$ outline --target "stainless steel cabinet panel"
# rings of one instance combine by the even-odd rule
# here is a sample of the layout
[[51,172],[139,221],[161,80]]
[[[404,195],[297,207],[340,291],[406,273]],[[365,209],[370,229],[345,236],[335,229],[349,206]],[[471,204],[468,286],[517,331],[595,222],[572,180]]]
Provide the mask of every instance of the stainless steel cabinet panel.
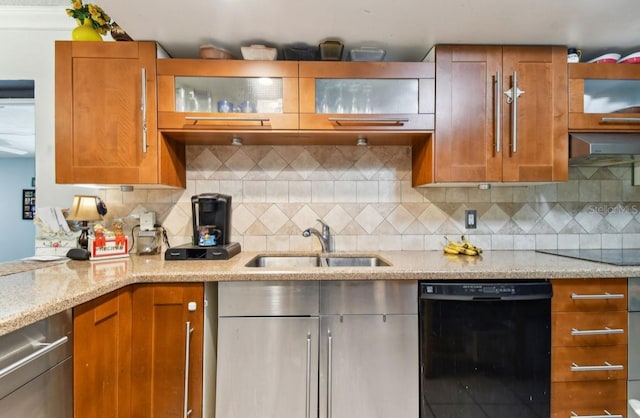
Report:
[[[640,381],[630,381],[628,384],[628,392],[627,396],[629,400],[634,399],[640,401]],[[628,406],[628,413],[627,418],[639,418],[640,414],[636,413],[633,409],[629,403]]]
[[628,379],[640,381],[640,311],[638,312],[629,312],[628,357]]
[[320,334],[320,418],[418,418],[419,369],[418,364],[418,315],[332,315],[321,317]]
[[218,295],[219,311],[219,316],[276,316],[317,315],[319,311],[319,283],[315,281],[258,281],[254,282],[220,282]]
[[636,278],[628,278],[628,299],[629,311],[640,311],[640,277]]
[[219,318],[219,328],[216,418],[308,418],[317,416],[318,330],[318,317],[260,317],[258,318]]
[[417,297],[418,299],[417,281],[395,281],[389,280],[379,281],[322,281],[320,287],[320,314],[417,314],[418,306]]

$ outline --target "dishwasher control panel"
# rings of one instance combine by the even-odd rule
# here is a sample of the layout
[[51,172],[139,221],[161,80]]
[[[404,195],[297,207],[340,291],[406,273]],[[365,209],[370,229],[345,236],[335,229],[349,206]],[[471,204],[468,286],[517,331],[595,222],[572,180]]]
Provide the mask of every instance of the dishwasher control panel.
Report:
[[480,300],[525,299],[539,299],[550,298],[552,294],[551,284],[545,280],[537,280],[535,281],[512,281],[506,282],[494,281],[490,282],[476,281],[467,282],[447,281],[440,281],[436,282],[430,281],[420,282],[420,298],[433,299]]

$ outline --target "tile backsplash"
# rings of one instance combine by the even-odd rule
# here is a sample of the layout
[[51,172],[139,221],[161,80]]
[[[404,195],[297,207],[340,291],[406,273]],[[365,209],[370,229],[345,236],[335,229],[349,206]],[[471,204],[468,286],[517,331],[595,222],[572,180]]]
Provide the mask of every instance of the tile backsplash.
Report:
[[[216,192],[232,195],[232,240],[240,242],[245,251],[304,251],[320,249],[318,239],[302,237],[302,230],[312,226],[319,228],[318,217],[330,225],[337,251],[418,250],[440,250],[446,236],[457,239],[464,234],[481,247],[494,250],[576,248],[640,248],[640,187],[631,186],[631,167],[589,168],[571,168],[569,182],[532,185],[494,186],[489,190],[467,187],[411,187],[411,148],[406,146],[378,146],[372,147],[337,146],[187,146],[187,190],[135,190],[131,193],[107,189],[102,196],[109,209],[108,220],[123,217],[130,227],[138,222],[129,214],[138,214],[142,208],[156,211],[172,246],[191,243],[191,195]],[[466,209],[476,209],[478,217],[478,229],[465,229],[464,214]]]

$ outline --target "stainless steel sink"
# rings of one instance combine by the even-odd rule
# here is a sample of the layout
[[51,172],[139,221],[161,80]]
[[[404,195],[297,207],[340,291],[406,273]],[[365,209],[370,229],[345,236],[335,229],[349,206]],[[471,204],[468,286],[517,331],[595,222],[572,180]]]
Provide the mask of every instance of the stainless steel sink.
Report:
[[382,259],[377,256],[329,256],[327,257],[322,257],[322,259],[326,261],[326,265],[329,267],[363,267],[367,266],[371,267],[380,266],[387,266],[391,265],[387,261]]
[[264,267],[268,268],[289,267],[316,267],[320,266],[320,258],[314,255],[310,256],[286,255],[258,255],[249,261],[246,265],[246,267]]
[[391,264],[385,260],[375,255],[258,255],[249,261],[245,267],[281,268],[284,267],[288,268],[293,267],[363,267],[390,266]]

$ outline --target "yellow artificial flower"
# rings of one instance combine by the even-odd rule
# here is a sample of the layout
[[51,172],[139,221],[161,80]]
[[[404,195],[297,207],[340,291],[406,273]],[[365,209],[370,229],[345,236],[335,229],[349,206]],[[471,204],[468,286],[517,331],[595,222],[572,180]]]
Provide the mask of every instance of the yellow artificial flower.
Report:
[[84,5],[81,0],[70,0],[72,4],[72,8],[66,9],[66,13],[77,21],[79,25],[83,24],[87,18],[91,23],[93,28],[97,30],[101,35],[105,35],[109,31],[110,31],[113,25],[111,18],[102,8],[94,4],[88,4]]

